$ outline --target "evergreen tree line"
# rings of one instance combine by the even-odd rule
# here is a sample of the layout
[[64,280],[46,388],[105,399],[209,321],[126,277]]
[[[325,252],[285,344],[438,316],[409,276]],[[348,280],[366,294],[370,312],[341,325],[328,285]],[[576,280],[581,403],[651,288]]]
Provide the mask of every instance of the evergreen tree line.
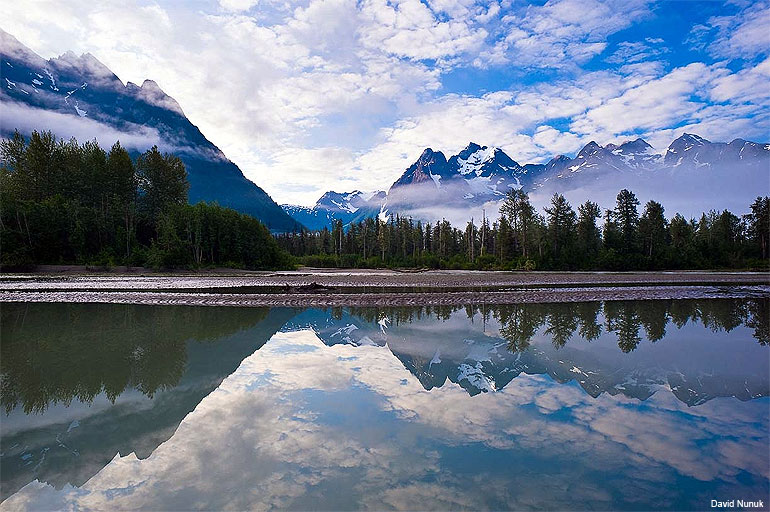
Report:
[[[372,325],[385,319],[393,326],[411,323],[427,317],[446,322],[457,311],[463,310],[470,321],[480,315],[485,325],[493,320],[498,323],[500,336],[508,341],[508,351],[519,352],[526,350],[537,333],[543,328],[557,350],[563,347],[572,339],[591,341],[598,339],[603,332],[615,334],[620,349],[625,353],[635,350],[644,337],[653,343],[664,339],[668,326],[680,329],[688,323],[700,324],[714,332],[729,332],[742,325],[753,330],[753,336],[761,346],[770,344],[770,300],[762,298],[746,299],[714,299],[582,302],[562,303],[527,303],[503,305],[424,306],[364,308],[348,308],[349,313]],[[343,318],[344,308],[331,308],[331,316],[339,321]]]
[[196,267],[220,265],[244,268],[273,268],[285,266],[289,258],[279,247],[265,226],[254,218],[220,206],[203,203],[188,205],[188,184],[185,166],[179,158],[171,154],[162,154],[155,146],[133,159],[127,150],[117,142],[106,152],[95,140],[79,144],[74,138],[67,141],[58,139],[50,132],[34,131],[28,141],[18,133],[0,143],[0,264],[4,268],[22,268],[40,264],[70,264],[169,267]]
[[663,205],[651,199],[639,213],[640,203],[633,192],[624,189],[617,195],[615,208],[603,211],[596,203],[588,200],[575,211],[562,194],[555,194],[542,215],[532,205],[527,194],[520,190],[512,190],[501,205],[499,218],[491,223],[484,217],[479,225],[470,220],[463,230],[453,226],[446,220],[423,224],[408,217],[393,216],[386,222],[372,217],[345,227],[338,219],[331,228],[313,232],[301,231],[279,235],[278,244],[303,263],[310,266],[363,267],[416,267],[464,269],[627,270],[738,268],[767,268],[770,263],[770,197],[758,197],[750,206],[750,213],[740,217],[728,211],[703,213],[699,219],[686,219],[678,213],[668,221]]

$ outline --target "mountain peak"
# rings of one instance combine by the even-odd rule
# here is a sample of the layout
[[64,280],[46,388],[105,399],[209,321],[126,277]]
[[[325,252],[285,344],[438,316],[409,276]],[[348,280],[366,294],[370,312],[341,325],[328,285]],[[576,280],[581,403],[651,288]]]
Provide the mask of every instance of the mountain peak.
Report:
[[127,84],[127,88],[131,90],[138,98],[151,105],[172,111],[182,116],[186,116],[178,102],[173,98],[165,93],[155,81],[147,79],[143,81],[142,85],[139,87],[131,83]]
[[473,142],[471,142],[458,154],[462,159],[463,155],[469,155],[486,148],[486,146],[482,146]]
[[0,54],[8,55],[27,62],[41,68],[46,67],[47,61],[28,48],[12,35],[6,32],[0,28]]
[[584,146],[578,154],[576,158],[581,159],[587,158],[598,152],[602,150],[602,147],[598,145],[595,141],[591,141]]
[[653,148],[651,145],[641,138],[634,139],[636,140],[627,141],[616,148],[622,153],[628,154],[632,154],[649,153]]
[[706,144],[710,142],[696,134],[685,133],[675,140],[672,145],[678,141],[681,141],[696,145],[702,145]]
[[50,60],[50,63],[57,68],[68,73],[74,73],[88,80],[95,80],[101,83],[109,83],[114,82],[122,87],[122,83],[116,75],[103,63],[90,53],[85,53],[79,56],[71,51],[67,51],[59,56]]
[[163,92],[162,90],[155,81],[150,79],[145,79],[147,80],[144,80],[141,86],[142,89],[151,89]]

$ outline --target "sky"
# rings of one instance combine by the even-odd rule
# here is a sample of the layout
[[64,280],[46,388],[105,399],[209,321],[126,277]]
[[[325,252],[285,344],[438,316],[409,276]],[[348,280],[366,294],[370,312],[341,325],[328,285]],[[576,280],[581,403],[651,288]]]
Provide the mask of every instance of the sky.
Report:
[[641,136],[661,152],[682,132],[696,133],[712,141],[728,141],[740,137],[759,142],[770,142],[770,1],[550,0],[546,2],[447,0],[310,0],[287,2],[281,0],[157,1],[126,0],[95,2],[35,1],[7,3],[0,26],[46,59],[69,51],[91,53],[127,83],[152,79],[180,104],[188,118],[250,178],[280,203],[312,205],[324,191],[386,190],[427,146],[451,156],[471,142],[501,147],[519,163],[543,163],[558,153],[572,155],[591,139],[603,145]]

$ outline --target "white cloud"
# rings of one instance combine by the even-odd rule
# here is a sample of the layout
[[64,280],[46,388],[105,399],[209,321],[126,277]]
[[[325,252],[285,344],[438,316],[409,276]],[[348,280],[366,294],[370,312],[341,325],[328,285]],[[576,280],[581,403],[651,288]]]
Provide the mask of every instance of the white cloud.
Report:
[[[607,47],[607,38],[656,15],[646,0],[555,0],[525,7],[508,1],[484,3],[467,0],[395,1],[309,0],[298,5],[274,0],[223,0],[210,10],[194,10],[185,3],[111,0],[93,5],[41,1],[8,5],[2,27],[47,58],[69,50],[92,53],[123,80],[141,83],[149,77],[178,102],[189,119],[252,179],[280,202],[310,204],[327,189],[386,189],[426,146],[452,154],[470,141],[503,147],[518,162],[544,161],[556,153],[573,153],[591,138],[603,143],[639,133],[657,145],[669,144],[665,138],[685,126],[717,140],[731,130],[742,130],[729,136],[760,137],[767,132],[767,60],[734,72],[724,63],[692,63],[674,69],[653,57],[669,46],[662,39],[648,37]],[[706,32],[725,57],[767,51],[766,36],[757,32],[768,12],[766,3],[747,6],[738,16],[713,18]],[[480,72],[475,67],[530,71],[551,68],[547,79],[501,82],[489,93],[452,94],[444,80],[449,71]],[[623,66],[587,73],[580,66],[598,55]]]
[[2,130],[7,132],[17,129],[23,133],[29,133],[34,130],[51,131],[56,135],[62,138],[67,139],[74,137],[81,143],[90,140],[97,139],[103,148],[108,148],[118,139],[123,147],[144,150],[156,144],[162,151],[173,151],[181,148],[160,137],[157,130],[144,126],[135,125],[129,130],[122,131],[89,118],[64,114],[59,112],[34,108],[23,104],[12,102],[2,102],[0,109],[2,113],[1,122]]
[[690,97],[701,90],[717,75],[721,74],[722,70],[709,67],[701,63],[694,63],[684,67],[675,69],[662,77],[653,79],[634,87],[590,110],[585,115],[576,117],[571,126],[571,130],[584,134],[595,134],[600,138],[612,134],[630,132],[640,129],[652,129],[665,127],[691,117],[703,105],[699,102],[695,101]]
[[624,0],[609,2],[597,0],[554,0],[542,6],[529,5],[524,13],[508,15],[503,18],[503,37],[490,49],[483,52],[477,62],[480,66],[505,63],[528,67],[570,68],[580,64],[602,53],[607,46],[606,37],[650,15],[647,0]]
[[224,9],[228,11],[245,11],[250,9],[258,4],[260,0],[219,0],[219,5]]
[[648,37],[647,42],[636,41],[632,42],[625,41],[618,44],[618,48],[606,61],[612,63],[616,63],[631,64],[644,61],[648,61],[653,58],[668,52],[669,48],[657,46],[663,40],[659,39],[650,40]]
[[370,48],[382,48],[390,54],[411,59],[442,59],[480,48],[488,33],[482,28],[471,28],[468,21],[462,19],[438,20],[428,6],[418,0],[400,0],[396,2],[389,2],[382,0],[367,0],[362,3],[361,13],[364,23],[359,32],[363,46]]
[[711,98],[718,102],[726,102],[767,104],[770,99],[770,66],[770,56],[755,66],[742,69],[735,73],[722,76],[714,80],[714,86],[710,92]]
[[691,34],[697,47],[703,47],[707,34],[714,33],[713,39],[707,47],[708,51],[713,55],[719,57],[738,58],[750,60],[759,55],[766,54],[770,48],[770,3],[763,1],[747,4],[736,16],[716,16],[709,19],[707,25],[697,25]]

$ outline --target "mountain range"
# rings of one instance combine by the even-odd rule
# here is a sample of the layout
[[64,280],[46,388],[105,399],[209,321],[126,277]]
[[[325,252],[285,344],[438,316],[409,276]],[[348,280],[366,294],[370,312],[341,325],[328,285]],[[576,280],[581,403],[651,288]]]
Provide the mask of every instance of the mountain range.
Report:
[[342,221],[343,225],[369,217],[378,216],[387,194],[383,191],[378,191],[366,193],[357,190],[347,193],[340,193],[333,191],[326,192],[312,207],[308,207],[297,205],[282,205],[283,210],[304,226],[311,230],[319,230],[325,227],[330,228],[336,220]]
[[[559,154],[544,164],[519,164],[499,148],[470,143],[459,153],[448,158],[440,151],[426,148],[415,162],[392,184],[387,193],[376,192],[365,205],[365,211],[372,215],[402,214],[434,222],[449,210],[465,210],[464,216],[469,219],[472,211],[486,206],[493,213],[510,190],[520,188],[529,193],[544,196],[576,190],[593,190],[603,182],[617,182],[619,187],[663,188],[676,185],[676,189],[689,189],[687,182],[712,183],[711,197],[701,194],[703,206],[729,184],[743,185],[748,197],[770,192],[770,146],[737,138],[729,143],[711,142],[695,134],[685,133],[672,142],[662,155],[644,140],[638,137],[618,145],[612,143],[602,146],[593,141],[585,145],[574,158]],[[346,223],[359,219],[349,211],[363,207],[346,202],[346,197],[357,198],[365,195],[357,191],[350,194],[333,192],[325,194],[312,208],[282,205],[287,212],[308,227],[320,228],[338,219]],[[339,199],[340,208],[329,208],[325,199],[330,194]],[[759,183],[759,191],[748,183]]]
[[590,141],[573,158],[560,154],[543,163],[520,164],[499,147],[484,146],[471,142],[457,154],[448,156],[427,147],[386,191],[325,192],[312,207],[275,203],[266,192],[254,183],[188,120],[179,104],[150,79],[140,85],[125,83],[90,53],[79,56],[69,52],[47,61],[0,29],[0,102],[3,108],[0,136],[7,137],[17,129],[27,135],[33,130],[50,130],[60,137],[98,138],[105,144],[118,139],[136,155],[153,145],[176,154],[184,161],[190,183],[189,200],[214,202],[257,217],[274,232],[331,227],[337,219],[346,225],[372,216],[386,219],[392,215],[403,215],[432,222],[443,217],[462,224],[485,208],[493,217],[508,191],[519,187],[544,204],[554,192],[563,193],[575,206],[589,198],[610,208],[620,187],[660,200],[659,194],[671,192],[673,210],[695,215],[711,208],[745,208],[755,196],[770,193],[770,144],[752,142],[737,138],[730,143],[712,142],[688,132],[675,139],[662,154],[641,138],[603,146]]
[[232,162],[189,121],[179,104],[150,79],[139,85],[129,82],[125,85],[111,70],[90,54],[78,56],[71,52],[49,60],[43,59],[6,32],[0,30],[0,103],[4,106],[0,135],[6,138],[17,129],[26,136],[33,130],[48,130],[65,139],[74,136],[93,138],[98,134],[101,143],[111,144],[117,139],[135,155],[154,145],[178,155],[185,164],[190,185],[189,200],[193,203],[200,201],[215,202],[258,218],[273,231],[296,230],[300,225],[282,210],[264,190],[246,178],[238,167]]

